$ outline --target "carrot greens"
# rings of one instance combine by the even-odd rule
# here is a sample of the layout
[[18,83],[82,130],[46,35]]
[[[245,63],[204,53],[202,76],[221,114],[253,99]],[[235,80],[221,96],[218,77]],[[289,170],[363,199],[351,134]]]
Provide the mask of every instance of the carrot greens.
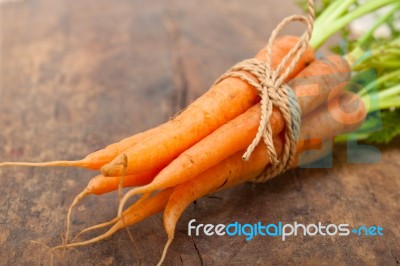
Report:
[[[342,54],[351,66],[352,70],[352,85],[347,88],[359,95],[368,108],[368,115],[364,123],[357,132],[339,136],[335,141],[340,142],[346,141],[350,134],[353,139],[363,140],[372,143],[388,143],[395,138],[400,135],[400,31],[400,3],[396,0],[367,0],[363,1],[351,0],[321,0],[316,6],[316,19],[311,44],[314,49],[321,47],[333,34],[340,33],[342,39],[339,45],[332,48],[335,53]],[[349,26],[353,21],[376,11],[380,12],[379,16],[361,36],[354,36]],[[375,32],[385,26],[389,33],[386,37],[375,36]],[[297,3],[306,10],[307,1],[301,0]]]

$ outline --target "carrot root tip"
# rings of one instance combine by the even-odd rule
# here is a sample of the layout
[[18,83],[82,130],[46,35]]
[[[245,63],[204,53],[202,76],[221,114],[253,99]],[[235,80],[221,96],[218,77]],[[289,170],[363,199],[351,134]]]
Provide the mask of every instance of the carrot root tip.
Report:
[[68,209],[67,216],[67,224],[66,228],[65,239],[63,240],[63,244],[65,245],[67,244],[70,231],[71,223],[71,217],[73,208],[82,201],[82,199],[91,194],[91,193],[90,189],[86,188],[81,192],[81,193],[77,195]]
[[157,266],[161,266],[164,261],[170,245],[171,245],[171,244],[173,240],[174,236],[170,236],[170,238],[169,236],[166,244],[163,250],[162,255],[158,263],[157,262]]

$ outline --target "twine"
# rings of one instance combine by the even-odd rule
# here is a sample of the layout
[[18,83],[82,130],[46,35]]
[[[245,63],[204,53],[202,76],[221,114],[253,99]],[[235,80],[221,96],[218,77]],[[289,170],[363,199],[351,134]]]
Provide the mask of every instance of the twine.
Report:
[[[297,97],[292,89],[283,82],[293,70],[308,47],[311,38],[315,16],[313,0],[308,0],[309,13],[307,17],[296,15],[290,16],[282,20],[272,32],[266,47],[266,62],[255,58],[245,60],[237,64],[231,68],[216,81],[215,84],[226,78],[231,77],[239,78],[246,82],[257,90],[261,99],[261,117],[258,130],[254,139],[247,149],[243,156],[243,160],[249,160],[252,153],[262,138],[266,145],[268,153],[272,166],[267,169],[264,173],[253,180],[255,182],[263,182],[287,170],[293,162],[297,148],[297,139],[300,133],[301,121],[301,111]],[[300,22],[306,24],[307,28],[297,43],[282,60],[275,70],[272,67],[271,59],[273,43],[283,28],[291,22]],[[279,160],[273,144],[273,133],[269,121],[272,112],[273,106],[277,107],[282,114],[285,124],[284,146],[281,158]],[[252,74],[256,80],[245,75],[242,70]]]

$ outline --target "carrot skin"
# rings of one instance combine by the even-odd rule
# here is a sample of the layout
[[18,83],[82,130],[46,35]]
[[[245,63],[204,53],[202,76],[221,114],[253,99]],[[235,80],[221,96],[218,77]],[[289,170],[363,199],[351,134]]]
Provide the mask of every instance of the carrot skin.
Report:
[[[276,39],[272,48],[272,53],[271,64],[273,69],[276,69],[281,62],[281,61],[294,46],[299,40],[299,38],[295,36],[284,36]],[[313,48],[309,47],[304,54],[297,64],[294,66],[294,70],[289,74],[288,79],[289,80],[296,76],[299,72],[306,68],[314,59],[314,53]],[[264,48],[259,51],[255,57],[263,61],[267,60],[266,59],[266,48]],[[282,71],[283,73],[287,67],[284,67]],[[292,56],[289,61],[294,58]]]

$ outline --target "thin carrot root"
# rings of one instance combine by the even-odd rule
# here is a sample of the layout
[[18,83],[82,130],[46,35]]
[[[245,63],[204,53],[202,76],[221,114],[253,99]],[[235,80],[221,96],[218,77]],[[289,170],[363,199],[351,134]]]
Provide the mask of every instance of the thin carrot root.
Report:
[[[127,193],[124,196],[120,201],[119,203],[118,212],[118,217],[122,216],[123,209],[126,204],[127,200],[131,198],[133,196],[139,194],[134,190],[135,189],[131,190]],[[145,193],[147,194],[142,194],[145,195],[150,193]]]
[[170,235],[169,237],[168,235],[168,239],[166,244],[163,250],[162,255],[158,263],[157,262],[157,266],[161,266],[164,261],[166,257],[166,255],[171,244],[174,238],[174,235]]
[[81,193],[77,195],[68,209],[67,218],[67,223],[65,236],[64,243],[65,245],[68,241],[69,233],[70,233],[71,221],[72,209],[78,204],[82,201],[82,199],[91,194],[91,192],[89,189],[85,188]]
[[111,161],[121,153],[130,148],[134,146],[138,143],[154,135],[154,133],[161,129],[166,125],[160,125],[159,127],[153,128],[144,132],[134,135],[124,139],[119,142],[115,143],[109,145],[103,149],[94,152],[88,155],[84,158],[80,160],[68,161],[54,161],[37,163],[31,162],[6,162],[0,163],[0,167],[13,166],[43,167],[59,166],[76,167],[86,168],[92,170],[96,170],[100,169],[103,165],[108,163]]
[[[123,217],[119,216],[112,220],[118,219],[113,226],[105,233],[89,240],[78,242],[60,245],[53,248],[53,252],[55,250],[63,249],[91,244],[102,240],[112,235],[120,229],[137,223],[163,210],[167,203],[169,197],[172,192],[172,189],[166,189],[149,198],[150,193],[144,195],[124,212]],[[94,228],[98,228],[102,227],[107,223],[105,223],[85,229],[84,231],[88,231]]]
[[37,163],[31,162],[6,162],[0,163],[0,167],[18,166],[37,167],[42,167],[61,166],[65,166],[86,167],[88,163],[84,160],[77,160],[75,161],[54,161]]
[[[126,175],[126,171],[128,163],[128,161],[127,157],[125,153],[123,153],[121,157],[122,161],[121,162],[123,169],[122,176],[119,181],[118,188],[118,195],[119,203],[121,202],[123,195],[123,191],[122,193],[123,186],[125,179]],[[141,258],[138,247],[137,246],[130,231],[129,230],[128,225],[125,220],[124,214],[122,214],[121,219],[126,230],[129,238],[134,248],[135,255],[141,260]]]
[[[86,228],[81,231],[75,236],[71,242],[75,242],[76,239],[83,234],[89,231],[90,231],[102,228],[108,226],[117,222],[121,219],[122,216],[118,216],[109,221]],[[143,203],[142,202],[148,199],[151,194],[152,193],[146,193],[141,196],[130,208],[134,208],[139,205]]]
[[111,220],[110,221],[99,224],[86,228],[81,231],[73,238],[71,242],[75,242],[81,235],[87,232],[102,228],[106,227],[113,224],[117,222],[119,218],[117,217],[116,217]]

